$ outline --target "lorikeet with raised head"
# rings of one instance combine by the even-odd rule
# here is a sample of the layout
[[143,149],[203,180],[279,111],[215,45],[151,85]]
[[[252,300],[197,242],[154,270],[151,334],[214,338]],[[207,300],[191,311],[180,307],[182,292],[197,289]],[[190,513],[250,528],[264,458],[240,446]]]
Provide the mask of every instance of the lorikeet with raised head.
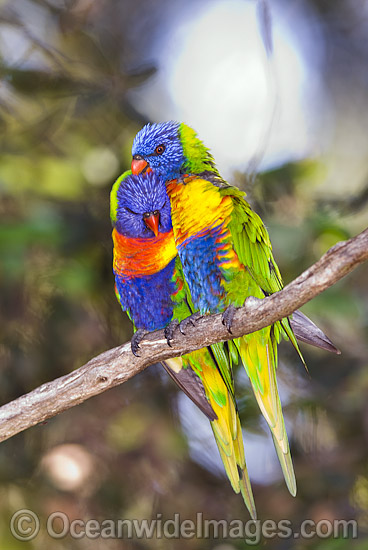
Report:
[[[126,172],[114,184],[111,194],[111,218],[113,226],[113,268],[115,279],[116,297],[133,322],[137,337],[132,339],[132,352],[137,353],[139,340],[145,332],[164,328],[174,319],[181,321],[194,312],[192,299],[188,287],[183,279],[181,262],[176,250],[170,215],[170,202],[166,192],[165,181],[152,173],[133,177],[130,172]],[[225,364],[225,370],[218,367],[211,349],[205,348],[179,358],[167,360],[163,365],[177,383],[209,418],[225,469],[235,492],[241,493],[252,518],[256,517],[254,501],[245,461],[242,433],[235,400],[231,369]]]
[[[252,296],[261,299],[281,289],[283,285],[278,267],[273,257],[270,239],[264,224],[245,199],[245,193],[230,185],[220,176],[212,156],[193,129],[182,123],[168,122],[146,125],[135,137],[132,150],[133,158],[131,167],[134,174],[152,171],[165,180],[171,204],[173,232],[178,253],[182,263],[184,277],[190,291],[194,309],[202,314],[222,312],[224,322],[230,330],[234,308],[242,306],[247,297]],[[301,357],[299,349],[288,318],[261,330],[233,341],[248,375],[260,408],[270,428],[287,485],[291,494],[296,495],[296,483],[276,380],[277,346],[282,336],[289,338]],[[234,352],[234,344],[219,344],[211,348],[222,372],[231,368]],[[308,332],[304,330],[304,340],[308,340]]]

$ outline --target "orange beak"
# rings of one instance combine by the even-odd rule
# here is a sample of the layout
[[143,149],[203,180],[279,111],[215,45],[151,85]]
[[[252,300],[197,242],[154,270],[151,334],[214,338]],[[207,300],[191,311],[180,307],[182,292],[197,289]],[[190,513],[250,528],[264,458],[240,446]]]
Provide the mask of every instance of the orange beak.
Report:
[[147,161],[143,159],[139,158],[140,159],[135,159],[133,156],[133,159],[131,163],[131,170],[133,175],[137,175],[143,173],[150,172],[151,170]]
[[157,214],[151,213],[149,217],[143,219],[148,228],[152,230],[155,236],[157,237],[159,232],[159,214]]

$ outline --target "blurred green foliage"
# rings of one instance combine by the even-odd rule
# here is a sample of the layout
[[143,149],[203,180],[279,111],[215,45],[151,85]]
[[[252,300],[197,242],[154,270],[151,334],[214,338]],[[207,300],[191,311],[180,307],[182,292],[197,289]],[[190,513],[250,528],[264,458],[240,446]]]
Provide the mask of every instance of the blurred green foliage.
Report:
[[[121,313],[113,292],[109,211],[109,190],[114,179],[129,166],[132,137],[145,121],[132,105],[128,91],[151,80],[156,68],[148,62],[150,43],[169,4],[166,0],[113,2],[32,0],[2,1],[0,13],[0,138],[2,152],[0,158],[0,333],[1,403],[5,403],[41,384],[71,371],[102,351],[129,339],[132,331],[126,316]],[[177,391],[155,365],[128,382],[0,445],[0,536],[2,549],[85,548],[214,548],[228,550],[245,547],[240,540],[163,540],[141,541],[50,539],[44,533],[29,543],[19,542],[9,533],[10,516],[19,508],[29,508],[39,515],[44,526],[49,513],[62,510],[72,518],[150,518],[159,513],[170,519],[176,511],[189,520],[201,511],[207,519],[248,519],[245,509],[223,476],[193,460],[186,435],[181,428]],[[359,541],[270,539],[266,546],[273,549],[356,550],[367,548],[368,516],[368,360],[367,355],[368,309],[368,268],[364,266],[305,306],[304,311],[316,321],[342,350],[342,356],[332,356],[318,350],[303,348],[309,371],[308,377],[287,345],[281,347],[280,380],[287,396],[285,410],[292,436],[291,443],[298,482],[298,498],[291,498],[281,481],[253,485],[260,518],[290,519],[297,528],[304,519],[358,519],[360,527]],[[367,224],[367,186],[357,185],[338,193],[326,184],[327,173],[323,159],[315,158],[284,166],[260,175],[252,186],[244,173],[234,175],[235,183],[247,190],[250,200],[267,225],[285,282],[291,280],[336,242],[354,235]],[[244,424],[251,433],[265,434],[248,384],[239,376],[239,406]],[[345,4],[345,20],[354,21],[355,11],[348,2],[319,4],[320,17],[337,42],[345,30],[335,26]],[[367,50],[353,57],[356,73],[367,58]],[[353,40],[346,27],[344,38],[347,44]],[[193,435],[197,429],[195,421],[189,418]],[[205,455],[207,440],[200,442]],[[75,484],[67,485],[75,472]]]

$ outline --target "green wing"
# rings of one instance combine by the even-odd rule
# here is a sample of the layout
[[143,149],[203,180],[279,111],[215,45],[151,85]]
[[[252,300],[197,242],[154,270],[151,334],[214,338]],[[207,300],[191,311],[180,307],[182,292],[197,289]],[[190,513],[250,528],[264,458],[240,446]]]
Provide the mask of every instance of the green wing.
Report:
[[[229,227],[234,243],[234,248],[238,256],[241,263],[245,266],[263,295],[262,297],[272,294],[282,289],[283,285],[281,275],[272,253],[272,245],[267,231],[260,217],[251,208],[249,204],[244,197],[244,193],[235,188],[230,188],[221,191],[225,194],[232,194],[234,206],[233,215]],[[290,325],[289,319],[286,318],[275,324],[275,330],[289,339],[297,352],[304,365],[305,363],[297,342]]]
[[[300,352],[288,320],[285,319],[270,326],[256,332],[234,340],[236,346],[252,385],[259,406],[271,430],[276,449],[288,488],[292,495],[296,495],[296,483],[277,385],[276,377],[277,357],[277,346],[282,334],[290,338],[295,348]],[[248,275],[247,287],[239,288],[239,277],[234,277],[234,289],[231,289],[232,281],[228,283],[229,291],[238,294],[239,301],[243,302],[249,295],[261,298],[282,289],[281,275],[272,254],[272,246],[266,229],[261,219],[251,208],[245,199],[242,192],[234,188],[221,189],[221,193],[232,196],[233,202],[232,218],[228,226],[233,240],[234,249],[245,269],[244,273]]]

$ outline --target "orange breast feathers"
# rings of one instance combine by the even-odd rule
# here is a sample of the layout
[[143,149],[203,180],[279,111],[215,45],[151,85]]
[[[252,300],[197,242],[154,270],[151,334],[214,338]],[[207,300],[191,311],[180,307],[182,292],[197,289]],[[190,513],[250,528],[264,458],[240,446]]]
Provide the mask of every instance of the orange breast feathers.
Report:
[[147,276],[159,272],[169,264],[176,256],[177,252],[172,231],[165,233],[159,233],[158,237],[146,238],[147,239],[126,237],[120,234],[114,229],[112,234],[114,246],[114,255],[113,264],[114,272],[126,278]]

